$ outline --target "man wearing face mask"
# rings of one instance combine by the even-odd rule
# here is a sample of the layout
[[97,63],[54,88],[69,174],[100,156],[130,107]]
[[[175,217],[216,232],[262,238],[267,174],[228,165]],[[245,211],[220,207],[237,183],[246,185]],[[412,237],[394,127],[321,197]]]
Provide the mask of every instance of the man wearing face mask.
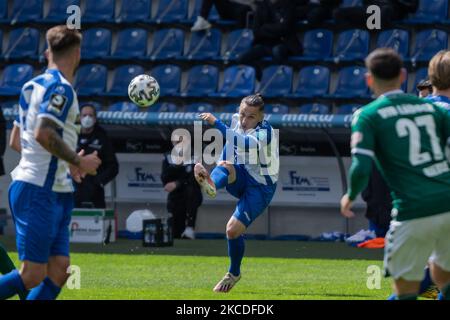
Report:
[[80,115],[81,123],[81,132],[79,137],[77,150],[85,150],[85,154],[89,154],[97,151],[99,158],[103,161],[98,169],[96,176],[86,176],[81,183],[75,183],[76,187],[75,196],[75,207],[80,208],[85,207],[104,208],[106,207],[104,191],[104,186],[115,178],[118,173],[119,165],[111,142],[105,130],[97,123],[96,110],[94,106],[90,104],[81,105]]

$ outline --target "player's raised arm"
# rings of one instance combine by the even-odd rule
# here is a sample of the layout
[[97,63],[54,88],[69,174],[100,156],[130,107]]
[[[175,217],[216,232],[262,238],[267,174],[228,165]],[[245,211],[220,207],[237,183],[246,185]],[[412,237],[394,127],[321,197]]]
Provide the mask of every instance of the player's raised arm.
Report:
[[83,172],[94,175],[96,174],[96,170],[102,161],[98,158],[96,153],[85,156],[80,156],[66,144],[58,133],[58,125],[53,120],[40,116],[38,124],[35,130],[35,139],[45,149],[53,155],[61,159],[78,168]]

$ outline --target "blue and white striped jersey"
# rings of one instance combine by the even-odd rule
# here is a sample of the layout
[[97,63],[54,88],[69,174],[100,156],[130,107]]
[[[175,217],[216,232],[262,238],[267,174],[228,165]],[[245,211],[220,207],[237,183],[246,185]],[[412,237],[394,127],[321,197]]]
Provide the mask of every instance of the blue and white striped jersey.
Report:
[[216,123],[216,128],[220,130],[224,136],[228,134],[222,155],[220,160],[226,160],[231,161],[235,164],[239,164],[243,165],[251,177],[257,182],[264,185],[273,185],[278,181],[279,169],[279,155],[278,134],[266,120],[261,121],[256,128],[248,130],[245,133],[240,124],[239,118],[239,114],[234,114],[229,128],[219,120]]
[[66,80],[60,71],[55,69],[48,69],[46,72],[36,77],[25,84],[21,90],[19,115],[14,124],[20,127],[20,134],[22,151],[20,163],[11,174],[14,181],[22,181],[50,189],[55,192],[73,192],[74,189],[67,162],[57,158],[44,149],[35,139],[34,132],[39,118],[49,118],[59,126],[58,132],[64,141],[71,149],[76,150],[78,135],[80,130],[79,121],[79,108],[76,94],[70,83]]

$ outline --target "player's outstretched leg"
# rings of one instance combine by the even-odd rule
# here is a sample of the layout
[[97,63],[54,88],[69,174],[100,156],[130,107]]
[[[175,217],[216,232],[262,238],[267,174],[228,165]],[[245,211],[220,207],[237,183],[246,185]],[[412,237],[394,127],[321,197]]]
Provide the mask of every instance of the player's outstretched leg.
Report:
[[194,175],[202,190],[209,196],[213,198],[216,196],[216,186],[212,180],[209,173],[208,172],[201,163],[197,163],[194,168]]
[[228,252],[230,259],[230,266],[229,270],[218,284],[214,287],[213,291],[226,293],[229,292],[240,279],[241,277],[240,268],[242,260],[244,255],[245,249],[245,244],[243,234],[246,228],[240,221],[233,217],[232,217],[227,225]]

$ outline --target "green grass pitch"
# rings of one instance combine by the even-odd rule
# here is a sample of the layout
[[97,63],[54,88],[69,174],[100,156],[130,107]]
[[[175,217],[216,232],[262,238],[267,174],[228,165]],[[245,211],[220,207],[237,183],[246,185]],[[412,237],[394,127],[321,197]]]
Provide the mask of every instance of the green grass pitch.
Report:
[[[118,300],[137,299],[165,300],[192,299],[246,300],[261,299],[301,300],[310,299],[345,300],[385,300],[391,292],[391,280],[381,278],[381,289],[367,289],[368,274],[366,269],[373,264],[382,269],[382,250],[374,250],[353,248],[341,243],[325,243],[282,241],[246,241],[246,254],[242,268],[242,279],[229,294],[219,294],[212,292],[212,288],[227,270],[228,263],[226,240],[214,240],[176,241],[174,247],[162,248],[143,248],[140,241],[121,240],[106,246],[87,244],[72,244],[72,264],[81,267],[80,289],[72,289],[64,288],[58,299],[114,299]],[[18,263],[13,239],[0,237],[0,241],[11,251],[10,256]]]

